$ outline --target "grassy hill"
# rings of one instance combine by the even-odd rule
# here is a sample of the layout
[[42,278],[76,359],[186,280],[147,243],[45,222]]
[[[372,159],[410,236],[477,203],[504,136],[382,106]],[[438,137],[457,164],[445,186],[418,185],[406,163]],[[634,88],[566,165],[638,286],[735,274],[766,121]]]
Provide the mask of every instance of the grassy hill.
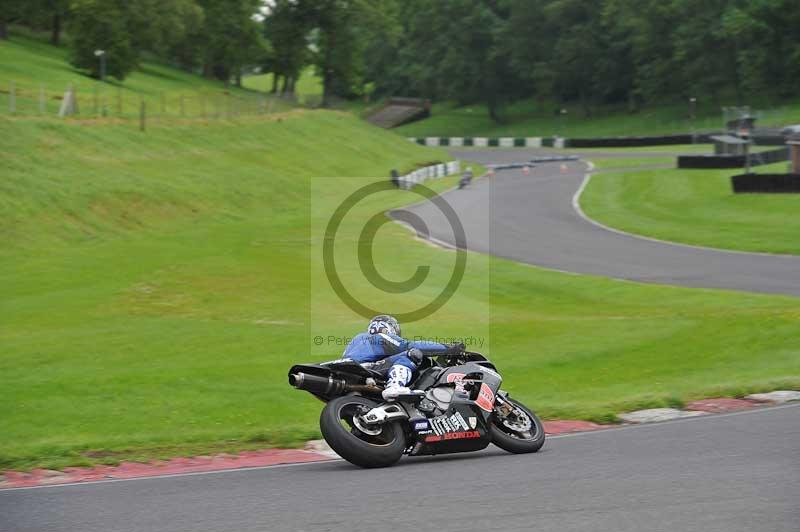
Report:
[[[330,292],[320,258],[324,226],[343,199],[362,185],[385,179],[390,168],[402,170],[449,157],[445,152],[417,146],[342,112],[296,111],[228,120],[163,120],[140,133],[132,119],[59,120],[50,118],[0,117],[0,449],[0,468],[53,467],[299,443],[318,434],[319,401],[286,385],[286,371],[292,363],[338,357],[345,337],[363,330],[365,320],[351,312]],[[464,281],[444,308],[424,320],[403,325],[407,336],[474,336],[507,377],[505,387],[545,416],[612,420],[616,412],[637,407],[675,405],[689,398],[800,386],[800,338],[797,334],[798,304],[795,298],[652,286],[548,271],[471,253]],[[442,287],[452,268],[454,254],[418,241],[397,223],[380,227],[373,249],[379,271],[391,280],[404,279],[420,265],[430,266],[430,279],[412,293],[400,296],[371,290],[356,261],[364,220],[387,209],[420,200],[413,192],[393,190],[366,199],[344,220],[336,246],[336,264],[347,287],[387,312],[401,312],[429,301]],[[40,76],[67,68],[55,61]],[[25,66],[2,62],[2,68],[26,72]],[[453,184],[452,177],[432,184],[438,190]]]
[[[71,83],[78,96],[81,115],[88,116],[99,114],[99,108],[106,106],[111,116],[135,116],[139,113],[139,102],[145,100],[150,114],[173,116],[209,116],[226,113],[231,105],[238,105],[241,112],[256,113],[262,96],[254,90],[226,87],[221,82],[155,63],[143,62],[139,70],[131,73],[122,83],[110,78],[103,84],[77,70],[68,63],[68,49],[51,46],[33,37],[15,36],[6,41],[0,41],[0,115],[9,114],[9,91],[13,81],[16,93],[16,115],[39,115],[39,91],[44,89],[46,96],[46,115],[57,114],[62,96]],[[288,109],[290,105],[279,99],[270,99],[263,105],[266,109],[277,112]]]

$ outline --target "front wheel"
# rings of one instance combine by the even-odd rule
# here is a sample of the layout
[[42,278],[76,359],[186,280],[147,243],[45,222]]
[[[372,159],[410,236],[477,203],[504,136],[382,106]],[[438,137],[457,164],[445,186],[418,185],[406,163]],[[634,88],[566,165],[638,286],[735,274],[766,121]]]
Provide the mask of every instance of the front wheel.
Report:
[[536,414],[519,402],[506,396],[505,398],[498,397],[492,417],[492,423],[490,427],[490,435],[493,443],[497,446],[506,451],[517,454],[537,452],[543,445],[545,441],[545,433],[543,424]]
[[387,467],[397,462],[403,455],[406,445],[403,429],[399,421],[388,422],[380,425],[367,425],[362,421],[361,416],[379,404],[361,396],[351,395],[337,398],[327,403],[321,414],[320,427],[324,438],[333,450],[343,458],[356,465],[367,468]]

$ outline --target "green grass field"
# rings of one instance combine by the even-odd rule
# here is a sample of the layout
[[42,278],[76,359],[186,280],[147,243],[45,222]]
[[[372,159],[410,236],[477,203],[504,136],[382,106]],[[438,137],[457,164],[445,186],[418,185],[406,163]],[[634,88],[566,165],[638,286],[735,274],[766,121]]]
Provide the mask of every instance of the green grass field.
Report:
[[[724,128],[721,110],[708,103],[698,108],[698,119],[690,121],[687,105],[665,104],[645,108],[634,114],[629,113],[624,107],[614,106],[598,107],[588,119],[576,105],[563,106],[569,111],[563,117],[554,113],[554,109],[562,107],[555,104],[547,104],[541,108],[530,101],[522,101],[511,105],[506,110],[504,123],[495,123],[489,119],[485,106],[476,104],[460,107],[445,103],[434,104],[430,118],[395,128],[396,132],[409,137],[442,136],[485,136],[489,137],[510,136],[538,136],[589,137],[635,135],[653,135],[690,132],[693,128],[700,130],[716,130]],[[759,125],[780,125],[791,123],[800,123],[800,102],[795,101],[769,108],[760,119]]]
[[[291,363],[337,356],[342,347],[314,348],[312,334],[356,334],[365,323],[333,298],[311,289],[325,285],[314,250],[320,239],[313,231],[343,196],[362,184],[385,178],[389,168],[411,169],[416,164],[447,158],[445,152],[419,147],[341,113],[297,111],[277,118],[155,126],[143,135],[128,124],[83,125],[42,120],[0,119],[0,157],[4,160],[1,203],[0,396],[5,407],[0,414],[0,468],[52,467],[299,443],[317,435],[318,401],[287,386],[284,374]],[[800,385],[800,339],[796,333],[800,305],[792,298],[651,286],[557,273],[475,254],[463,284],[449,305],[425,321],[406,324],[406,335],[486,335],[485,350],[507,375],[507,388],[546,416],[612,420],[616,412],[637,407],[672,405],[692,398]],[[433,280],[408,297],[380,295],[374,303],[392,312],[430,297],[449,270],[453,254],[413,240],[405,229],[392,223],[382,229],[374,253],[388,278],[403,279],[418,264],[430,264]],[[343,229],[344,240],[357,241],[360,214],[418,200],[411,192],[396,191],[368,202]],[[352,257],[341,269],[349,287],[364,284]]]
[[676,165],[676,157],[651,157],[643,158],[611,157],[605,158],[589,157],[595,168],[599,170],[639,168],[657,165],[659,166]]
[[[789,194],[733,194],[730,178],[737,170],[698,170],[659,169],[606,173],[593,176],[581,199],[581,205],[587,215],[607,225],[630,232],[677,242],[746,251],[800,254],[800,196]],[[786,162],[754,168],[755,173],[786,172]],[[616,161],[605,159],[601,164],[615,166]]]

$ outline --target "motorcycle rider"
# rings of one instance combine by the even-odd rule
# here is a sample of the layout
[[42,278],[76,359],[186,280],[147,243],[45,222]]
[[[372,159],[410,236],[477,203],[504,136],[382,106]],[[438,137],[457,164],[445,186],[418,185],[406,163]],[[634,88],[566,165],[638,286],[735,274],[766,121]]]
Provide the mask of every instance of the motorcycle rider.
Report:
[[408,394],[411,390],[406,386],[412,379],[414,372],[423,359],[423,351],[445,353],[464,349],[463,344],[450,345],[429,341],[410,341],[402,338],[400,325],[396,319],[389,315],[378,315],[371,319],[366,333],[357,334],[347,345],[342,356],[377,371],[383,372],[388,378],[386,387],[382,393],[384,400],[396,399],[400,395]]
[[467,167],[463,172],[458,185],[459,189],[463,188],[470,184],[473,178],[473,172],[471,167]]

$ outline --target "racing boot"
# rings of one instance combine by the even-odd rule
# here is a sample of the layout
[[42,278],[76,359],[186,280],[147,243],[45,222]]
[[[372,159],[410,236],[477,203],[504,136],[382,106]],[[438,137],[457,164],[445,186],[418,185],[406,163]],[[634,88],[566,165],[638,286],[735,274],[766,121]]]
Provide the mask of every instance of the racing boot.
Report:
[[398,396],[411,394],[411,390],[406,386],[410,381],[412,377],[412,372],[408,367],[401,365],[395,365],[390,368],[388,376],[389,378],[386,386],[382,393],[383,400],[395,400]]

